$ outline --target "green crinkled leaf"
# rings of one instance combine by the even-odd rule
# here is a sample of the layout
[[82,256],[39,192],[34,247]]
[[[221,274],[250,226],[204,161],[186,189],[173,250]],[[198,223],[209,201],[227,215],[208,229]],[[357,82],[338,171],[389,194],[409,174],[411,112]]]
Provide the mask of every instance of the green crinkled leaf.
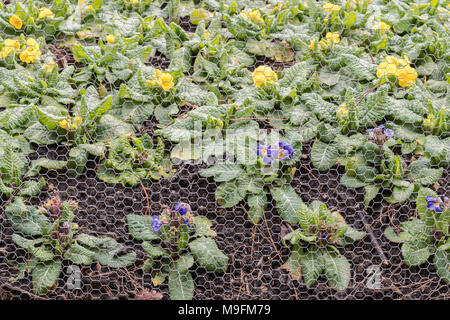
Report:
[[137,240],[156,240],[160,237],[153,231],[152,226],[152,218],[149,216],[131,214],[127,216],[128,230],[131,235]]
[[13,183],[17,186],[20,185],[20,179],[25,170],[27,164],[27,160],[24,154],[19,153],[15,152],[11,146],[6,146],[0,150],[0,169],[1,179],[6,183]]
[[95,252],[76,243],[72,243],[70,247],[66,250],[64,254],[64,258],[78,265],[88,265],[92,264],[94,260]]
[[332,123],[336,121],[336,112],[338,107],[334,104],[326,101],[322,99],[320,95],[316,93],[306,93],[301,96],[301,100],[303,100],[308,109],[316,115],[319,120],[322,120],[327,122]]
[[30,126],[24,131],[24,135],[29,141],[37,144],[41,144],[45,145],[49,144],[53,144],[59,141],[61,139],[60,138],[56,132],[49,129],[38,121]]
[[68,163],[67,161],[58,160],[54,160],[46,158],[40,158],[32,161],[29,169],[25,176],[28,177],[37,175],[41,169],[42,168],[50,170],[60,170],[66,167]]
[[344,256],[339,255],[335,252],[330,250],[322,251],[322,259],[324,267],[324,273],[327,279],[330,286],[340,291],[346,289],[350,281],[351,274],[350,271],[350,264]]
[[111,140],[117,137],[126,135],[135,131],[132,125],[125,122],[109,114],[105,114],[101,116],[97,126],[97,141],[102,141],[106,139]]
[[279,81],[280,86],[285,87],[292,87],[303,86],[311,73],[316,69],[317,65],[315,65],[310,61],[301,61],[303,62],[298,62],[291,67],[284,69],[281,79]]
[[324,260],[321,253],[316,249],[306,251],[308,252],[301,254],[300,259],[301,266],[302,270],[303,279],[308,289],[316,282],[321,273],[325,271],[325,267]]
[[439,139],[437,136],[429,135],[425,137],[423,145],[425,150],[426,155],[428,155],[432,160],[432,164],[439,164],[440,166],[444,166],[450,162],[450,137],[445,139]]
[[154,258],[156,257],[167,256],[170,254],[159,246],[155,246],[149,242],[145,241],[142,244],[143,249],[145,253],[149,255],[150,257]]
[[41,177],[42,178],[38,181],[31,180],[25,181],[18,194],[20,196],[34,196],[39,194],[44,186],[45,186],[45,179]]
[[404,187],[394,186],[392,190],[392,195],[390,198],[386,198],[387,201],[393,203],[397,203],[397,202],[401,203],[407,201],[410,197],[414,190],[414,184],[410,184],[409,186]]
[[169,284],[169,292],[171,300],[192,300],[194,293],[194,282],[192,276],[189,272],[179,272],[176,270],[174,270],[169,273],[168,286]]
[[40,107],[36,107],[36,109],[38,113],[40,122],[50,130],[54,130],[58,128],[59,124],[60,121],[65,119],[68,117],[68,113],[67,109],[63,107],[53,106],[44,106]]
[[246,44],[246,50],[251,54],[275,58],[277,61],[288,62],[293,60],[294,56],[294,52],[288,47],[276,42],[272,42],[269,40],[259,40],[248,38]]
[[381,188],[381,186],[377,185],[368,185],[364,187],[365,189],[365,196],[364,201],[366,209],[367,208],[371,201],[376,197],[379,192]]
[[171,104],[170,106],[166,107],[164,107],[160,105],[155,106],[154,115],[157,121],[162,124],[169,124],[171,120],[170,116],[176,114],[179,110],[178,106],[175,104]]
[[58,259],[46,262],[41,262],[37,263],[34,267],[32,271],[33,287],[34,292],[39,295],[43,295],[47,294],[56,283],[59,278],[62,268],[61,261]]
[[281,268],[287,270],[291,275],[293,279],[300,280],[302,276],[302,267],[300,263],[301,259],[300,260],[301,254],[298,250],[293,250],[287,261],[281,266]]
[[267,196],[264,192],[260,194],[253,194],[248,197],[248,202],[249,208],[248,212],[249,216],[249,220],[254,224],[258,224],[262,217],[263,217],[264,211],[268,201]]
[[17,234],[13,234],[12,239],[15,244],[23,248],[28,250],[29,254],[39,260],[44,262],[52,260],[54,256],[53,252],[46,247],[43,243],[44,239],[40,238],[34,240],[30,240],[23,237]]
[[206,169],[201,170],[199,174],[203,177],[213,177],[216,182],[230,181],[238,177],[244,173],[243,167],[239,164],[231,163],[218,163]]
[[133,264],[136,259],[136,252],[122,252],[123,246],[121,245],[115,240],[109,237],[97,237],[85,234],[79,234],[76,239],[77,242],[87,247],[94,252],[92,258],[96,261],[103,265],[112,267],[114,268],[125,267]]
[[329,169],[336,164],[339,153],[338,149],[336,144],[328,143],[321,142],[320,140],[316,140],[313,145],[311,152],[311,160],[314,167],[321,171],[325,171]]
[[15,200],[6,207],[5,212],[7,218],[10,223],[15,230],[21,232],[26,235],[31,235],[33,236],[42,235],[48,231],[51,227],[51,223],[47,217],[43,214],[38,212],[36,208],[32,206],[26,206],[23,202],[22,198],[16,196]]
[[208,218],[201,216],[194,216],[195,234],[197,236],[205,236],[214,237],[217,235],[216,232],[211,229],[211,228],[213,224]]
[[438,275],[448,283],[450,282],[450,253],[446,250],[437,250],[434,257],[434,264]]
[[188,270],[192,267],[194,263],[194,259],[192,255],[188,254],[182,254],[175,262],[175,270],[177,270],[177,272],[182,273],[188,272]]
[[208,270],[211,271],[221,272],[225,272],[228,264],[228,257],[221,252],[217,246],[216,242],[212,239],[203,237],[201,237],[189,243],[189,247],[197,262]]
[[399,234],[396,233],[394,228],[392,227],[387,227],[384,232],[384,236],[390,241],[397,243],[402,243],[408,241],[411,237],[411,235],[407,232],[399,232]]
[[272,196],[276,202],[276,207],[282,219],[289,223],[294,224],[298,223],[299,217],[297,212],[299,208],[303,203],[301,198],[291,186],[283,186],[281,187],[277,187],[271,188],[271,192]]
[[218,203],[222,206],[226,208],[232,207],[236,205],[245,198],[245,190],[242,190],[239,185],[236,187],[236,181],[225,182],[220,184],[217,188],[215,194],[216,199]]
[[405,264],[410,265],[408,266],[420,265],[426,262],[432,253],[433,255],[433,250],[432,246],[425,241],[424,240],[411,238],[411,239],[403,244],[401,249]]

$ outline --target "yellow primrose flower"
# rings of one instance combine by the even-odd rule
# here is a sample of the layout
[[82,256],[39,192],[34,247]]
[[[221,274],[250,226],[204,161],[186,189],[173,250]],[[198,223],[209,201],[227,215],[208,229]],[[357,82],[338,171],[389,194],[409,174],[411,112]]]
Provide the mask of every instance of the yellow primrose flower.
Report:
[[258,67],[253,71],[252,76],[254,83],[258,88],[262,85],[267,83],[272,84],[277,80],[277,76],[276,74],[270,67],[262,65]]
[[160,85],[164,91],[168,91],[169,90],[174,86],[173,77],[170,73],[162,73],[160,77],[159,78]]
[[274,13],[278,11],[282,11],[281,10],[286,8],[285,4],[281,2],[278,2],[274,7],[271,13]]
[[53,60],[47,64],[45,64],[44,63],[43,68],[45,72],[46,73],[51,73],[56,65],[56,64]]
[[387,56],[383,62],[381,62],[377,69],[377,77],[380,78],[385,76],[394,75],[398,79],[400,87],[408,87],[413,85],[418,75],[414,68],[410,67],[410,63],[409,59],[405,56],[401,59],[396,58],[392,56]]
[[347,119],[348,115],[349,112],[347,107],[345,103],[344,103],[337,109],[336,114],[336,115],[339,120],[343,120]]
[[386,61],[381,62],[377,69],[377,77],[380,78],[385,76],[394,75],[396,74],[397,70],[397,66],[395,63]]
[[405,66],[407,67],[399,68],[397,71],[396,75],[399,81],[399,85],[402,87],[409,87],[413,85],[418,75],[415,69],[409,66]]
[[249,14],[249,18],[254,20],[258,22],[264,23],[264,21],[261,17],[260,11],[257,9],[253,9]]
[[154,76],[153,74],[153,78],[157,78],[161,76],[162,75],[162,71],[160,69],[156,69],[156,71],[154,72],[156,72]]
[[34,60],[40,58],[41,52],[34,47],[28,47],[20,53],[19,58],[24,62],[29,63],[33,63],[36,61]]
[[52,11],[45,7],[41,7],[43,8],[40,8],[40,13],[39,11],[38,19],[48,18],[52,18],[54,17],[54,13]]
[[329,21],[330,20],[325,18],[323,21],[324,23],[328,23]]
[[432,123],[434,116],[433,114],[428,114],[427,118],[425,119],[424,119],[423,123],[424,121],[424,126],[427,127],[432,127],[432,124],[434,123]]
[[258,87],[262,86],[266,81],[266,79],[263,73],[257,73],[253,75],[252,76],[253,80],[255,85]]
[[64,120],[59,121],[59,123],[58,123],[60,127],[67,130],[69,126],[69,124],[68,120],[64,119]]
[[19,57],[23,62],[30,63],[34,63],[36,58],[37,60],[41,56],[41,52],[39,46],[37,42],[34,38],[28,38],[26,42],[26,46],[24,50],[20,53]]
[[248,12],[244,10],[239,14],[242,16],[246,19],[251,21],[255,23],[264,23],[264,21],[261,17],[261,13],[260,13],[259,9],[253,9],[252,11],[248,13]]
[[39,48],[39,44],[37,42],[34,38],[28,38],[26,42],[26,46],[28,47],[32,47],[36,49],[37,50],[41,49]]
[[82,123],[82,118],[79,116],[75,116],[74,118],[74,122],[79,125]]
[[405,56],[404,55],[402,59],[396,59],[398,67],[399,66],[404,67],[409,66],[410,62],[410,60]]
[[14,51],[20,47],[20,44],[18,40],[10,39],[5,39],[4,42],[4,46],[2,50],[0,52],[0,58],[6,58],[10,53]]
[[111,34],[107,36],[106,39],[107,42],[112,44],[113,43],[115,42],[115,38],[114,35]]
[[384,22],[379,22],[379,23],[373,26],[372,29],[375,30],[380,30],[384,32],[385,31],[389,30],[392,27]]
[[315,44],[316,40],[312,39],[314,40],[311,40],[309,46],[307,47],[311,50],[314,50],[315,48]]
[[335,5],[331,3],[326,3],[323,5],[323,9],[327,12],[336,12],[340,11],[341,7],[337,5]]
[[159,84],[158,80],[146,80],[146,82],[147,86],[152,87],[158,86]]
[[14,26],[18,30],[22,28],[23,24],[23,23],[20,17],[15,14],[9,18],[9,23]]
[[340,37],[338,33],[333,32],[329,32],[326,34],[326,38],[329,43],[339,43],[340,41]]

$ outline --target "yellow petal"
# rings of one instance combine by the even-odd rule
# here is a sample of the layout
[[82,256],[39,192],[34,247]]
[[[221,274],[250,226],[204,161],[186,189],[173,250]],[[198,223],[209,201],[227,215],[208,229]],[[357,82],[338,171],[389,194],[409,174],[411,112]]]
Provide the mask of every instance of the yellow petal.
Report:
[[17,29],[21,29],[23,24],[23,23],[20,17],[14,14],[14,15],[11,16],[9,20],[9,23],[12,25]]
[[115,39],[114,35],[111,34],[106,37],[106,41],[109,43],[114,43],[115,41]]
[[45,7],[41,8],[40,9],[40,13],[39,11],[38,19],[48,18],[52,18],[54,17],[54,13],[49,9]]

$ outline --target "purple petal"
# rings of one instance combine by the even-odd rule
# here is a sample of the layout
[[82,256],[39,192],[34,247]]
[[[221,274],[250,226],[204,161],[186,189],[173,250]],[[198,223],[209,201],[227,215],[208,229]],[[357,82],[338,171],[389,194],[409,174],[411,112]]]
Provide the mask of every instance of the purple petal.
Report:
[[394,131],[390,129],[385,129],[384,132],[385,136],[390,138],[393,137],[394,133]]

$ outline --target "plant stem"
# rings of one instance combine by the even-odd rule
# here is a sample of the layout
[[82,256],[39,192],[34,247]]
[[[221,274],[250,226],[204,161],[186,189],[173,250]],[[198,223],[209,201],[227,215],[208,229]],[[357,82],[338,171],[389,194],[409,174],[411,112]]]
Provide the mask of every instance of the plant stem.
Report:
[[371,227],[367,222],[365,218],[362,214],[362,213],[358,211],[358,214],[360,218],[364,225],[365,230],[366,230],[369,235],[371,239],[372,244],[373,244],[380,256],[384,265],[389,265],[389,262],[384,254],[384,253],[374,235]]

